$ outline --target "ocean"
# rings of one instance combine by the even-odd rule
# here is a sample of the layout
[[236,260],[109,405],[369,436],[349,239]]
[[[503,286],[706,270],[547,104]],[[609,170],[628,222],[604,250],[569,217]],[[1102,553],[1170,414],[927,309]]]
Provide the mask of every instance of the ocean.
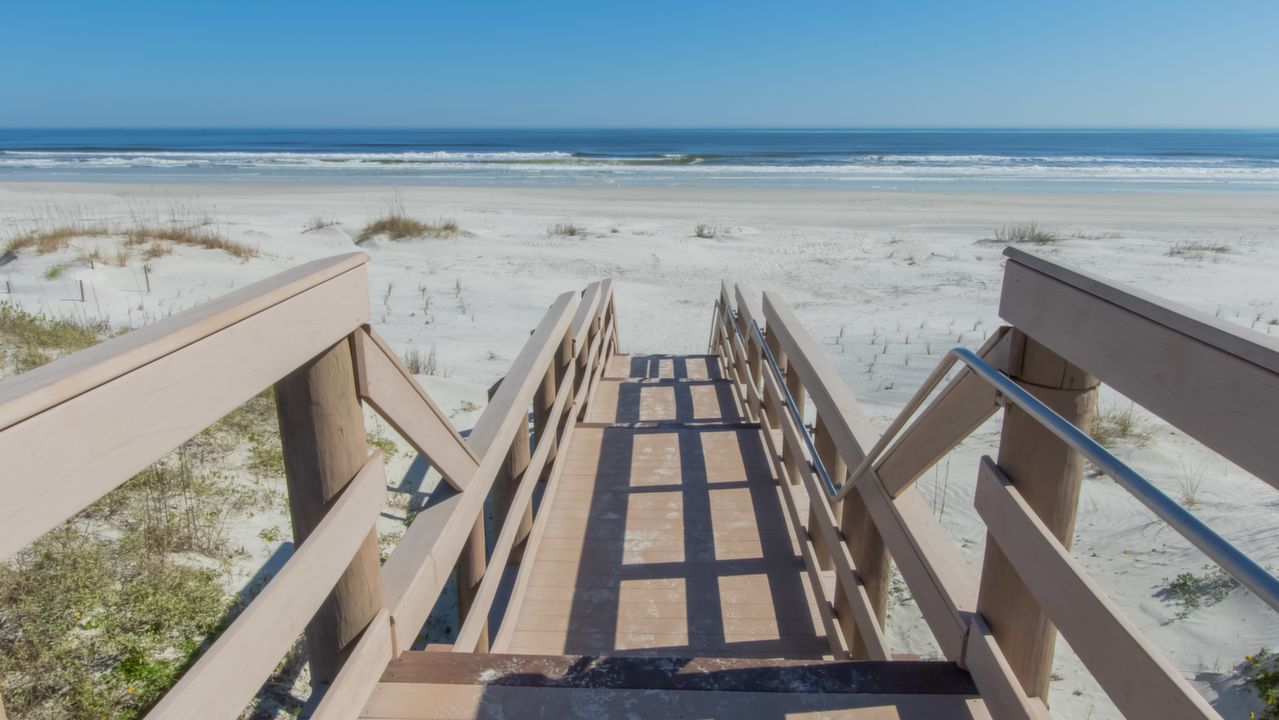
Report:
[[0,129],[0,180],[243,181],[262,180],[456,185],[809,187],[892,190],[1169,191],[1279,192],[1279,130],[891,130],[731,130],[603,129],[597,130],[427,129]]

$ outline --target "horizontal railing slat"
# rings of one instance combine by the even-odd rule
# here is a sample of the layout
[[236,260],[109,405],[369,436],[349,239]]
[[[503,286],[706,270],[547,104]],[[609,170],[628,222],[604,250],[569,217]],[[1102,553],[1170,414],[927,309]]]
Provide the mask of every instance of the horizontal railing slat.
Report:
[[[91,347],[82,354],[120,369],[128,362],[128,370],[90,388],[71,383],[83,391],[0,431],[0,487],[0,559],[7,557],[148,466],[268,386],[346,337],[368,320],[367,279],[362,255],[351,256],[339,267],[352,266],[338,275],[314,271],[303,278],[310,285],[281,299],[268,291],[272,303],[262,308],[260,294],[244,300],[233,308],[173,331],[189,340],[181,345],[145,342],[147,353],[111,353],[106,360]],[[81,366],[87,359],[76,353],[64,370]],[[228,324],[227,317],[243,315],[245,305],[257,311]],[[131,364],[144,355],[149,361],[136,369]],[[302,279],[282,286],[293,292]],[[283,292],[276,283],[266,286]],[[84,370],[86,378],[98,371]],[[165,354],[153,352],[163,346]]]
[[[890,654],[864,586],[857,577],[854,563],[847,545],[838,529],[831,507],[807,458],[799,433],[803,431],[796,427],[791,417],[774,406],[767,409],[771,420],[774,412],[783,434],[784,442],[790,446],[798,461],[800,477],[791,480],[801,482],[809,498],[810,516],[816,518],[818,526],[817,531],[822,537],[839,582],[850,601],[858,631],[871,660],[887,660]],[[780,390],[772,373],[765,373],[764,381],[769,398],[781,398]],[[807,532],[812,533],[814,529],[808,528]]]
[[1279,444],[1273,440],[1279,423],[1279,340],[1243,330],[1228,330],[1213,319],[1113,284],[1013,251],[1006,267],[999,314],[1028,336],[1265,481],[1279,488]]
[[254,697],[328,595],[369,532],[386,500],[386,481],[381,453],[375,451],[290,559],[260,593],[146,717],[150,720],[210,720],[237,717]]
[[365,264],[369,256],[356,252],[305,263],[182,312],[0,382],[0,429],[6,428],[143,366]]
[[[977,585],[974,574],[916,490],[908,488],[895,499],[889,495],[873,469],[857,485],[879,532],[917,602],[943,653],[951,660],[960,660],[970,616],[975,612]],[[874,445],[877,435],[859,404],[783,299],[774,293],[764,293],[764,311],[770,338],[776,337],[792,371],[797,372],[846,465],[854,467],[864,458],[866,450]]]
[[528,340],[468,438],[468,443],[482,462],[465,490],[453,498],[447,513],[430,508],[417,516],[383,567],[384,596],[394,622],[397,648],[409,648],[430,612],[473,528],[520,423],[526,423],[533,396],[567,334],[578,296],[572,291],[558,297]]
[[992,538],[1011,563],[1023,583],[1047,613],[1070,646],[1125,717],[1158,720],[1175,717],[1219,717],[1215,711],[1121,613],[1053,535],[990,458],[982,459],[974,503]]
[[486,626],[490,608],[497,594],[502,576],[521,525],[520,520],[531,500],[535,488],[550,455],[551,438],[557,431],[573,389],[576,364],[571,362],[564,376],[551,409],[546,427],[549,434],[539,438],[534,452],[523,474],[518,488],[505,518],[500,519],[501,529],[489,558],[489,570],[484,576],[468,610],[467,616],[454,641],[454,652],[474,652]]
[[356,333],[354,340],[359,362],[357,368],[361,396],[406,440],[434,466],[455,489],[463,489],[478,467],[478,459],[443,412],[429,396],[399,359],[375,331],[367,326]]

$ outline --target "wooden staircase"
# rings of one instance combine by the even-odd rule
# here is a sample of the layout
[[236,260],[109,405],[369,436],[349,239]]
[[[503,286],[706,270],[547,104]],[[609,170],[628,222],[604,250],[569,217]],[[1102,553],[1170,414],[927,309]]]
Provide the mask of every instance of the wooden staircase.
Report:
[[[310,263],[0,384],[0,558],[10,557],[268,386],[275,387],[297,547],[294,554],[147,716],[175,720],[236,718],[304,634],[316,693],[311,718],[652,717],[1048,718],[1048,681],[1058,632],[1124,716],[1149,719],[1217,717],[1211,706],[1089,577],[1070,551],[1085,456],[1275,610],[1279,610],[1279,580],[1086,436],[1098,382],[1105,382],[1264,481],[1279,486],[1279,341],[1010,248],[1000,312],[1007,321],[979,351],[950,350],[967,364],[933,395],[929,383],[882,438],[813,337],[779,295],[722,284],[706,355],[622,355],[611,280],[556,297],[465,438],[369,324],[367,257],[358,253]],[[969,564],[913,483],[977,427],[1003,411],[999,456],[979,463],[974,505],[988,532],[982,565]],[[367,403],[441,473],[452,493],[418,512],[386,562],[379,562],[375,523],[387,499],[382,455],[368,452],[362,420]],[[892,567],[896,567],[944,660],[923,662],[895,657],[884,632]],[[452,646],[426,646],[421,632],[446,585],[457,580],[460,627]],[[939,365],[928,382],[943,381],[949,366]]]

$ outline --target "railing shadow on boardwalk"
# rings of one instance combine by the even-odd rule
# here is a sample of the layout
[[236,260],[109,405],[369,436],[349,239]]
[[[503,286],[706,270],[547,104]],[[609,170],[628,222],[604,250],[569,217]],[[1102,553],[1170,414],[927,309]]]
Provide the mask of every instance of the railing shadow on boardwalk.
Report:
[[[755,430],[707,425],[680,427],[682,423],[707,421],[696,416],[692,390],[698,379],[691,379],[686,359],[667,356],[636,356],[630,362],[632,378],[642,378],[644,382],[622,383],[614,420],[625,427],[604,428],[595,483],[586,520],[584,545],[564,648],[568,654],[615,654],[675,657],[706,656],[782,656],[795,651],[783,638],[815,636],[811,616],[777,612],[777,639],[731,640],[725,626],[724,612],[731,604],[721,595],[726,577],[765,577],[769,599],[774,608],[808,608],[797,560],[770,475],[764,476],[768,462]],[[666,516],[682,525],[682,562],[627,562],[629,511],[637,494],[678,492],[680,509],[669,509]],[[715,539],[712,492],[747,489],[760,552],[754,557],[720,559]],[[651,642],[644,642],[643,632],[620,634],[627,617],[620,609],[627,584],[675,596],[682,593],[686,613],[682,629],[672,625],[667,633],[654,633]],[[650,478],[634,477],[634,445],[644,435],[676,436],[679,473],[669,483],[652,484]],[[707,464],[703,439],[710,433],[734,433],[743,476],[718,482]],[[652,427],[641,427],[641,389],[664,380],[674,391],[674,414]],[[720,419],[733,423],[743,419],[727,385],[718,395]],[[708,383],[720,380],[719,366],[708,362]],[[672,378],[658,379],[663,360],[672,363]],[[658,636],[683,631],[685,643]]]

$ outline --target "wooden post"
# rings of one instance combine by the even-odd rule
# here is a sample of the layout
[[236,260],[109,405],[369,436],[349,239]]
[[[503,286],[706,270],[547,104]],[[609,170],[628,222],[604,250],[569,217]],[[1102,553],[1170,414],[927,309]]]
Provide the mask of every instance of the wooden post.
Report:
[[[497,526],[494,532],[500,532],[502,525],[506,522],[509,509],[531,459],[530,436],[527,424],[518,429],[505,461],[497,476],[493,489],[494,501],[494,515]],[[531,502],[519,520],[520,525],[510,556],[510,562],[517,562],[522,555],[524,542],[531,531],[532,521],[532,508]]]
[[[848,471],[846,465],[839,456],[820,415],[816,419],[814,433],[814,444],[820,459],[832,481],[837,484],[841,484]],[[821,570],[832,570],[834,566],[831,549],[828,547],[823,533],[817,532],[811,534],[814,553]],[[815,508],[818,502],[830,504],[825,497],[810,499],[810,508],[807,528],[819,527]],[[843,502],[832,507],[834,517],[839,518]],[[845,627],[845,634],[851,641],[851,637]]]
[[[276,383],[275,391],[295,544],[301,545],[323,517],[331,500],[354,478],[369,456],[363,415],[357,392],[351,344],[346,338]],[[313,686],[331,682],[363,630],[382,607],[379,552],[376,531],[371,529],[335,587],[307,627],[306,638]]]
[[[487,554],[484,513],[482,511],[471,532],[459,558],[456,575],[459,625],[463,624],[468,616],[476,594],[486,571]],[[489,651],[489,633],[486,621],[476,645],[476,652],[484,653]]]
[[[775,334],[770,331],[766,330],[765,341],[773,358],[781,371],[785,372],[787,363],[786,358],[780,347],[780,343],[777,339]],[[775,398],[779,411],[770,418],[770,428],[778,428],[780,424],[780,416],[787,412],[783,398]],[[767,384],[762,384],[764,395],[767,396]],[[764,372],[772,373],[772,369],[764,369]],[[767,406],[766,402],[762,403]],[[766,397],[761,399],[766,400]]]
[[[872,609],[881,628],[885,625],[891,575],[890,556],[882,536],[876,527],[862,496],[859,492],[852,492],[842,503],[840,527],[854,563],[865,588]],[[861,635],[856,630],[849,599],[844,595],[843,585],[836,585],[835,605],[839,621],[850,643],[850,650],[854,660],[870,659],[866,645]]]
[[[1036,513],[1067,550],[1071,547],[1085,459],[1015,406],[1009,405],[1005,411],[997,463]],[[1028,696],[1047,700],[1056,634],[1056,630],[994,541],[988,535],[977,606]],[[1049,407],[1087,433],[1097,405],[1097,379],[1014,328],[1009,359],[1009,375]]]
[[[786,390],[789,392],[801,419],[798,430],[801,434],[807,431],[801,424],[805,407],[804,391],[798,372],[786,372],[785,377]],[[803,449],[794,447],[788,442],[783,442],[783,459],[792,483],[796,484],[801,482],[800,469],[800,463],[803,457]],[[789,411],[785,406],[785,398],[779,398],[781,409],[779,414],[788,415]],[[810,522],[809,527],[816,527]]]

